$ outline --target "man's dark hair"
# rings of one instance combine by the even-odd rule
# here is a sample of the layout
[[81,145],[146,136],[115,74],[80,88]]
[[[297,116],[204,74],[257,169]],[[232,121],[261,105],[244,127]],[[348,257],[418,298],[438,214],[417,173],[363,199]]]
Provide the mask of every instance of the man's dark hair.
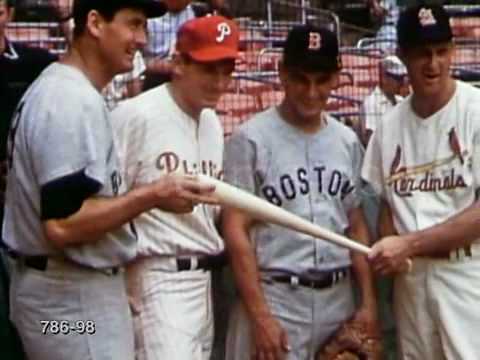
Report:
[[84,33],[86,26],[88,14],[91,10],[97,10],[100,15],[108,22],[112,21],[116,13],[121,8],[109,8],[107,9],[91,9],[76,16],[74,16],[74,21],[75,23],[73,33],[74,38],[77,38]]
[[88,14],[93,10],[95,10],[108,22],[112,21],[117,12],[125,8],[137,8],[144,11],[147,18],[162,16],[166,12],[166,8],[163,2],[148,0],[74,0],[73,11],[72,17],[73,17],[75,23],[74,32],[74,39],[84,33],[87,21]]

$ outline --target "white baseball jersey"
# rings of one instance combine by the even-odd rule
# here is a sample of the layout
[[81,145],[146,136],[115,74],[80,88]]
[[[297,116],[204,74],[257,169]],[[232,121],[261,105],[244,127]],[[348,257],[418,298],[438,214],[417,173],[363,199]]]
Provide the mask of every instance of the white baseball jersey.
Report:
[[[199,123],[181,110],[172,98],[168,83],[124,102],[112,112],[112,125],[116,132],[122,172],[128,188],[150,183],[168,173],[196,174],[200,172],[218,178],[222,176],[223,145],[223,131],[219,121],[215,114],[207,120],[201,118]],[[217,254],[223,250],[224,244],[215,227],[215,221],[219,210],[218,206],[197,205],[192,213],[179,215],[155,209],[141,215],[134,220],[139,236],[139,255]],[[214,111],[207,109],[203,111]]]
[[457,80],[455,94],[443,108],[428,118],[424,119],[418,117],[411,109],[411,96],[401,103],[385,116],[384,121],[380,122],[368,146],[362,171],[362,175],[389,204],[392,209],[395,227],[400,234],[426,228],[444,221],[472,204],[476,199],[476,193],[480,185],[480,90]]
[[[428,118],[419,118],[411,109],[411,96],[392,110],[379,125],[370,142],[365,158],[362,174],[390,205],[396,230],[401,234],[423,229],[444,221],[471,205],[477,198],[480,181],[480,91],[462,82],[456,82],[456,92],[444,107]],[[448,260],[418,257],[413,259],[412,271],[395,277],[394,309],[398,333],[397,341],[400,358],[434,360],[440,358],[473,360],[478,358],[479,341],[475,334],[480,318],[476,312],[468,310],[480,301],[480,267],[478,247],[474,247],[471,257],[464,257],[458,252]]]

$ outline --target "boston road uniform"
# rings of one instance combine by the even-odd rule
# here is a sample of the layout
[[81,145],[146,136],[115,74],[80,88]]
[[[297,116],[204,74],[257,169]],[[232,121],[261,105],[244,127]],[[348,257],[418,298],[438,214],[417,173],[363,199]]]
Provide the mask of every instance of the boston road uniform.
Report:
[[[344,234],[349,225],[347,213],[360,205],[359,188],[360,169],[363,156],[362,146],[353,132],[328,115],[323,115],[324,127],[315,134],[307,134],[293,127],[283,119],[275,107],[256,116],[240,128],[226,145],[225,166],[225,180],[230,183],[258,196],[303,218],[337,233]],[[262,281],[262,288],[271,311],[286,330],[292,347],[286,359],[313,359],[316,351],[344,320],[352,316],[354,309],[350,272],[351,262],[349,251],[327,242],[273,224],[261,223],[252,228],[251,236]],[[227,344],[227,359],[250,359],[252,347],[250,325],[243,305],[239,301],[234,310],[231,318]]]
[[13,263],[10,298],[12,320],[19,332],[28,358],[56,360],[75,359],[129,360],[133,359],[133,330],[121,266],[135,255],[136,239],[130,226],[125,226],[107,234],[96,241],[60,250],[54,247],[45,236],[41,221],[67,217],[76,212],[86,198],[95,195],[102,197],[113,197],[125,191],[118,170],[118,161],[106,107],[101,95],[83,73],[71,66],[55,63],[48,67],[29,89],[17,108],[10,131],[8,147],[8,173],[3,237]]

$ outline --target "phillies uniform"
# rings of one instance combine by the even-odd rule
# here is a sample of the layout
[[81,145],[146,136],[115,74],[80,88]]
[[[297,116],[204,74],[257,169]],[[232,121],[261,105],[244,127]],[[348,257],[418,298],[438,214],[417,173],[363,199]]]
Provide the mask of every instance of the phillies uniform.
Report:
[[[226,145],[225,160],[225,180],[306,219],[337,233],[345,233],[349,225],[347,214],[351,209],[359,206],[359,188],[360,168],[363,156],[362,146],[353,132],[328,115],[323,115],[324,127],[315,134],[307,134],[293,127],[283,119],[275,107],[256,116],[238,130]],[[349,251],[322,240],[272,224],[262,223],[252,228],[251,236],[262,281],[262,288],[271,311],[286,330],[292,347],[286,358],[291,359],[313,359],[315,352],[341,323],[352,315],[354,311],[351,280],[348,274],[351,263]],[[243,305],[239,302],[234,309],[231,319],[227,344],[227,359],[250,359],[252,348],[250,325]],[[315,288],[302,285],[303,278],[321,282],[327,278],[326,285]]]
[[[457,80],[455,94],[443,108],[426,119],[419,118],[412,110],[410,97],[395,108],[380,122],[367,150],[362,175],[391,206],[395,228],[399,234],[420,230],[442,222],[465,209],[477,200],[480,183],[480,91]],[[476,242],[467,248],[454,251],[446,259],[417,258],[413,260],[413,270],[407,274],[398,275],[395,281],[395,304],[396,321],[399,331],[399,343],[402,359],[438,359],[439,354],[445,354],[448,359],[474,360],[479,358],[480,340],[474,335],[480,322],[480,313],[475,310],[480,303],[480,246]]]
[[[200,257],[220,254],[224,248],[223,242],[216,229],[215,224],[219,208],[215,206],[200,204],[190,214],[177,214],[155,209],[141,215],[135,220],[139,238],[138,262],[128,269],[130,291],[138,306],[135,318],[137,359],[208,359],[211,349],[213,334],[213,319],[211,295],[211,273],[197,268]],[[217,117],[213,114],[207,119],[202,116],[196,121],[180,109],[171,96],[168,83],[123,103],[113,113],[113,124],[116,131],[124,177],[128,188],[147,184],[165,174],[171,173],[188,174],[204,173],[219,178],[222,173],[223,145],[223,132]],[[178,261],[181,257],[190,261],[192,271],[181,271]]]
[[[134,257],[136,246],[136,238],[128,225],[106,234],[96,241],[59,250],[46,238],[42,224],[45,208],[44,189],[46,185],[81,172],[100,184],[99,196],[109,198],[124,192],[118,169],[118,163],[106,106],[101,95],[83,73],[71,66],[56,63],[49,66],[29,89],[16,110],[9,137],[8,152],[9,169],[7,181],[5,216],[2,236],[15,262],[12,271],[10,299],[12,320],[19,331],[28,359],[121,359],[130,360],[133,356],[133,331],[122,272],[116,268]],[[75,324],[86,324],[88,320],[91,326],[82,333],[74,330]],[[74,189],[82,189],[79,183]]]

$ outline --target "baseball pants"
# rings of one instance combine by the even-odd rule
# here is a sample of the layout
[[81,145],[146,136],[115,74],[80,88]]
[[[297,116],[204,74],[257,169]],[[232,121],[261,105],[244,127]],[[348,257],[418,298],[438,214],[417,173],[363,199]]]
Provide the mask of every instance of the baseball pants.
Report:
[[191,359],[196,360],[208,360],[211,356],[214,331],[211,280],[211,273],[201,270],[176,272],[163,270],[161,260],[151,259],[141,260],[128,269],[128,282],[135,286],[129,286],[132,300],[135,304],[134,318],[135,340],[135,351],[137,360],[156,360],[160,359],[179,360]]
[[132,360],[134,356],[133,329],[131,316],[126,294],[124,272],[120,271],[114,275],[68,263],[64,261],[49,261],[46,271],[35,270],[16,261],[12,269],[10,300],[11,308],[11,319],[18,329],[28,360]]
[[480,314],[478,310],[480,305],[480,246],[472,247],[473,257],[462,257],[461,259],[443,260],[420,258],[414,259],[412,271],[408,274],[399,276],[395,279],[395,297],[394,306],[398,332],[399,360],[478,360],[480,356],[480,338],[477,334],[480,322]]
[[[262,283],[265,297],[273,314],[287,333],[291,350],[285,360],[313,360],[316,353],[321,346],[335,331],[342,323],[353,315],[355,308],[351,281],[350,277],[326,289],[313,289],[306,287],[266,281]],[[251,360],[254,349],[252,342],[250,320],[240,299],[232,310],[227,338],[226,355],[226,360]]]

